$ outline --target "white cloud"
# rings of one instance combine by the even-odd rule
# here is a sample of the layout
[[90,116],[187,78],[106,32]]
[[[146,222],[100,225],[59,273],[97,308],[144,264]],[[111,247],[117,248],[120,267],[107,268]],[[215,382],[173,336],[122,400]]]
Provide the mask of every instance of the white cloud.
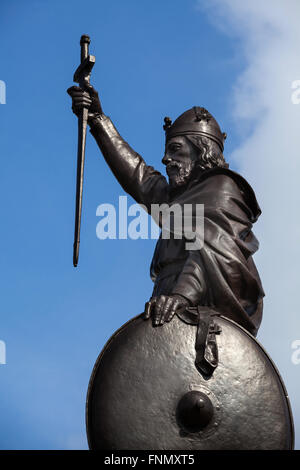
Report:
[[[287,382],[287,387],[293,397],[294,413],[300,406],[297,391],[299,382],[300,366],[292,365],[291,360],[290,342],[300,337],[300,104],[292,104],[292,85],[295,80],[300,80],[300,30],[299,26],[300,10],[300,0],[211,0],[205,4],[210,17],[225,33],[237,38],[237,47],[246,61],[246,67],[236,82],[232,91],[233,114],[237,127],[245,126],[250,123],[252,131],[240,147],[236,149],[231,157],[235,162],[241,172],[254,188],[263,213],[254,230],[261,243],[261,247],[255,258],[266,293],[264,317],[259,338],[277,364]],[[203,1],[198,4],[203,7]]]
[[240,171],[254,187],[264,213],[257,227],[263,247],[257,255],[267,295],[266,302],[272,302],[274,316],[274,308],[286,311],[288,307],[290,313],[300,310],[298,299],[300,255],[300,145],[300,105],[292,104],[292,83],[300,78],[300,53],[298,47],[300,43],[300,29],[298,23],[300,15],[300,4],[299,0],[281,1],[252,0],[248,2],[236,0],[212,0],[209,4],[214,13],[218,12],[218,24],[237,38],[246,58],[247,66],[235,84],[232,95],[233,103],[233,113],[237,126],[249,123],[254,124],[252,133],[231,156],[238,166]]

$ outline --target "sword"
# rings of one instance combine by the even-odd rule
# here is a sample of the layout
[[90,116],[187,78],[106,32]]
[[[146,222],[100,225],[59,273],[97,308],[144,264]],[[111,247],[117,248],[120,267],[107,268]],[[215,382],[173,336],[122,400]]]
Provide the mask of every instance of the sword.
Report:
[[[75,225],[73,252],[73,264],[75,268],[78,263],[80,239],[81,213],[82,207],[83,178],[84,172],[85,149],[86,139],[86,134],[88,114],[88,108],[84,107],[78,117],[78,141],[77,164],[76,196]],[[81,52],[81,63],[75,72],[73,78],[74,82],[78,83],[81,88],[85,90],[85,84],[89,82],[91,72],[95,62],[95,56],[89,54],[90,37],[86,35],[82,35],[80,40]]]

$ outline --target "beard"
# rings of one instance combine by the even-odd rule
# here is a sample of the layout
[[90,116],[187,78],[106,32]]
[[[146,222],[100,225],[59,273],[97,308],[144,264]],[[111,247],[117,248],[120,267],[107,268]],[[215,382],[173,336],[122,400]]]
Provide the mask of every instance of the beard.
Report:
[[175,162],[171,162],[167,165],[166,169],[169,179],[169,185],[173,188],[187,184],[190,179],[194,169],[195,165],[194,161],[190,160],[189,162],[183,163]]

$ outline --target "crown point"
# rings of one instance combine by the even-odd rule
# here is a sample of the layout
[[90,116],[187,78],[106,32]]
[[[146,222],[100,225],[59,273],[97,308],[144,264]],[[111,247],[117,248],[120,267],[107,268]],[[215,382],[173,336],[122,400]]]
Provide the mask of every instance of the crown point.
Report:
[[213,117],[211,115],[206,109],[202,107],[194,106],[194,112],[196,117],[196,121],[198,121],[205,120],[208,124],[209,120]]
[[165,123],[163,127],[163,129],[166,131],[170,126],[171,128],[172,121],[170,117],[165,117],[164,119],[164,123]]

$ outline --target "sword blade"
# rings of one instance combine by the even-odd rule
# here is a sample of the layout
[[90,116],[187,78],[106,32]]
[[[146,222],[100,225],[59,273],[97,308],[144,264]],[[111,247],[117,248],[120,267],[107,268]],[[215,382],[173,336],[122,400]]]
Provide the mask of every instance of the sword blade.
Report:
[[73,251],[73,264],[75,268],[78,263],[80,240],[80,230],[81,222],[82,202],[83,184],[84,168],[85,152],[86,140],[86,136],[88,113],[88,108],[83,108],[81,113],[78,118],[78,141],[77,164],[76,194],[75,224],[74,238]]

